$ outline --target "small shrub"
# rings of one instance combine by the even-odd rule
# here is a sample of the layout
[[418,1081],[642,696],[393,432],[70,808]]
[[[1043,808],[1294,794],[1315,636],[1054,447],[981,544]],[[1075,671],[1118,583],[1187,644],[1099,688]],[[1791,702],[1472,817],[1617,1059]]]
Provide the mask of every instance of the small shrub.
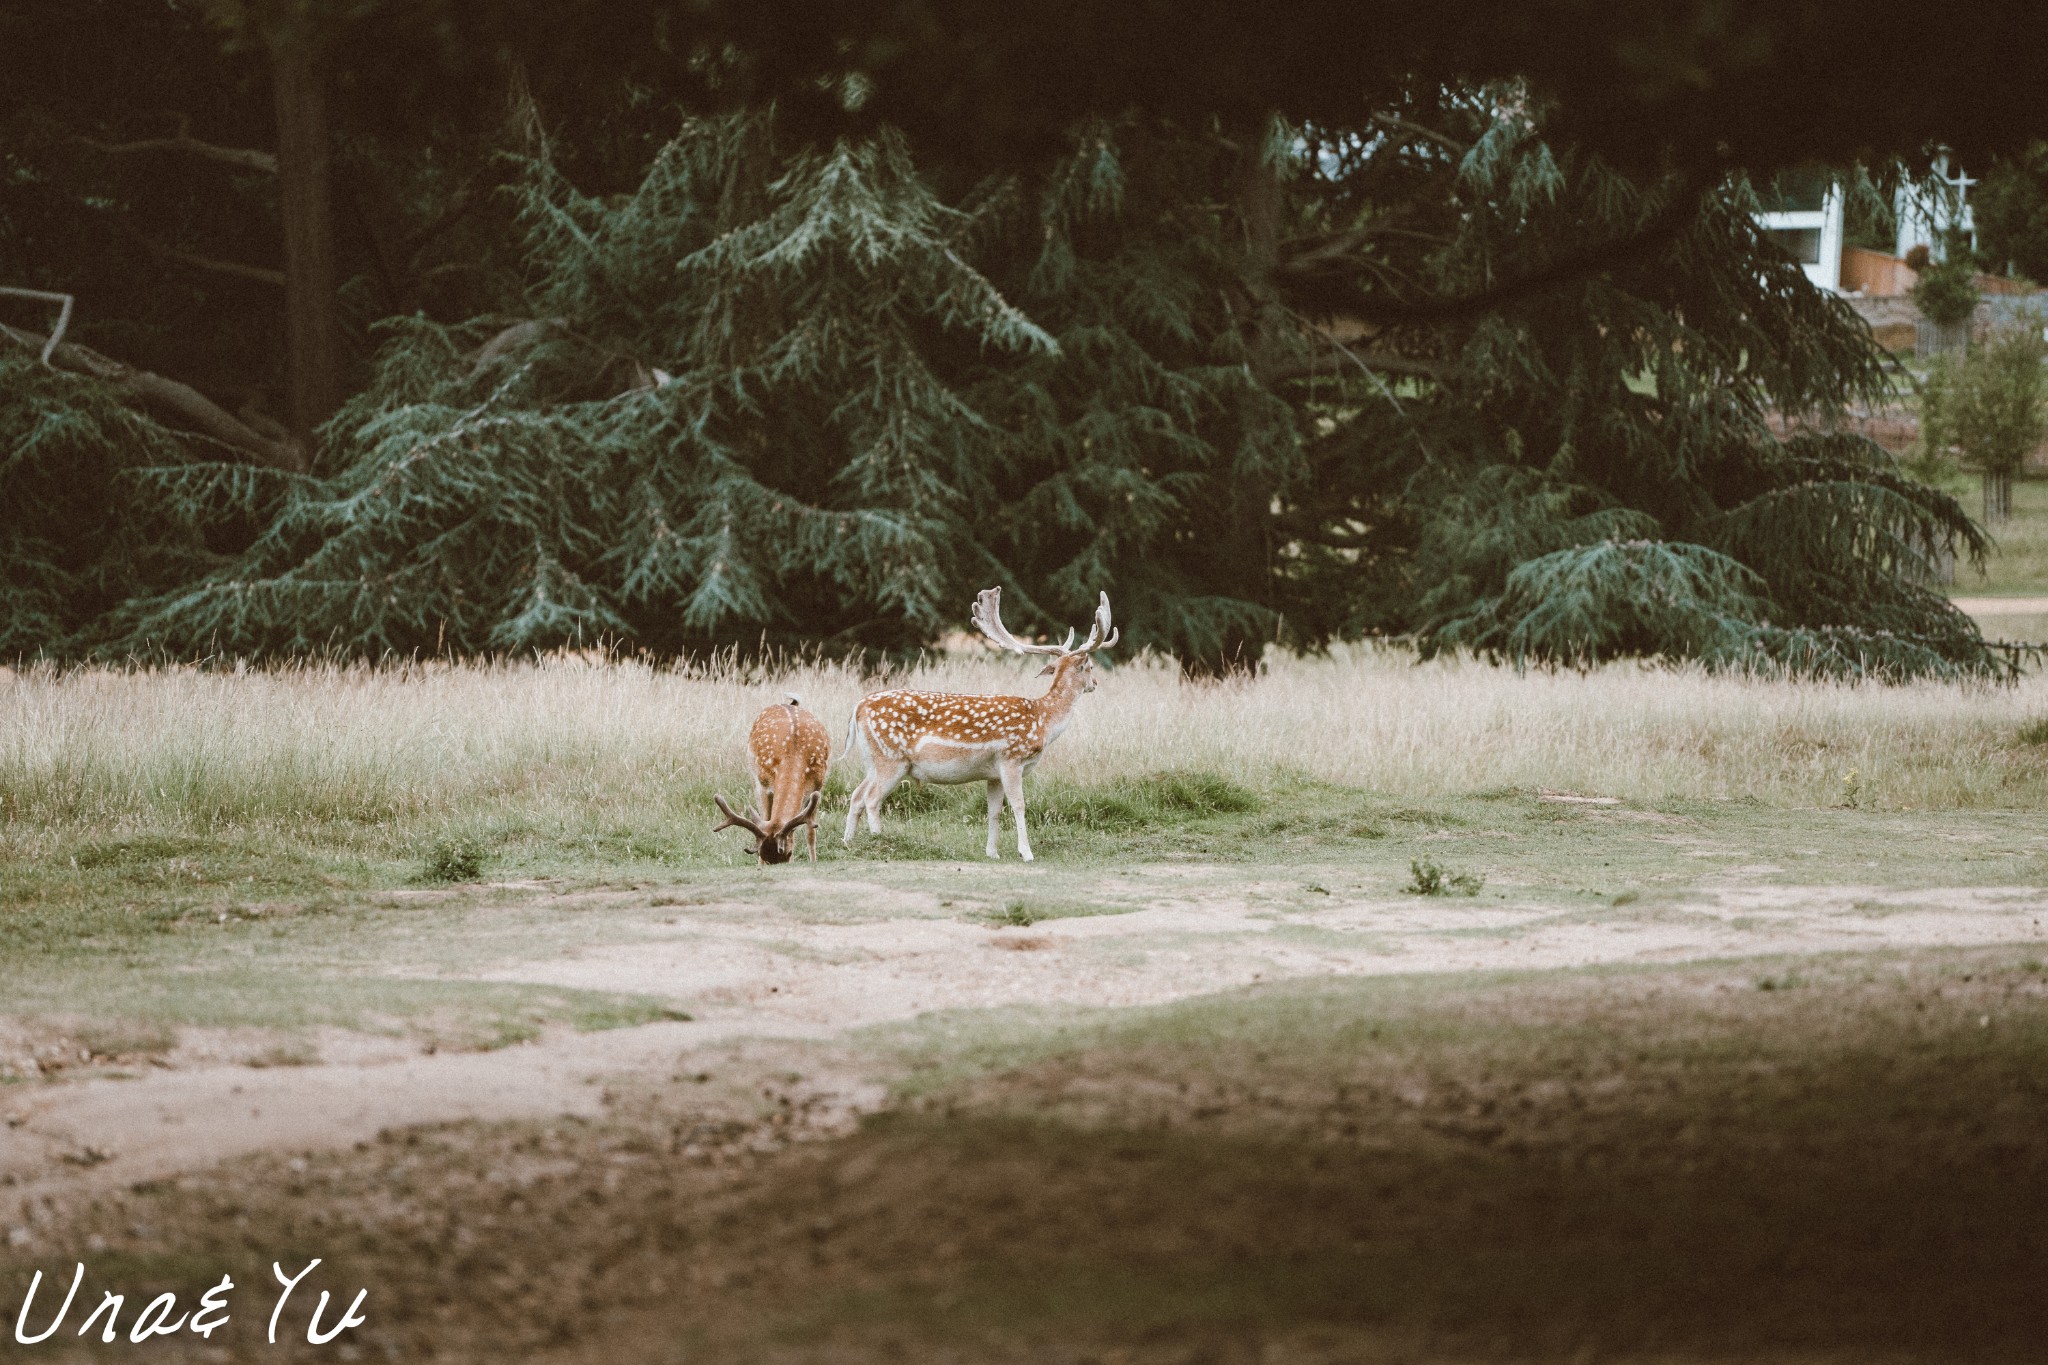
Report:
[[483,872],[488,851],[482,840],[472,836],[443,836],[435,841],[427,852],[419,880],[430,883],[448,883],[471,882],[478,880]]
[[1476,895],[1483,888],[1484,878],[1468,872],[1453,872],[1429,858],[1411,860],[1411,883],[1405,890],[1412,894],[1428,896],[1456,894],[1467,896]]
[[1023,900],[1013,900],[991,916],[992,923],[998,927],[1028,927],[1038,922],[1040,918]]
[[2048,745],[2048,717],[2043,717],[2022,726],[2018,732],[2018,740],[2024,744],[2037,746]]
[[1975,269],[1965,250],[1958,250],[1953,244],[1948,257],[1923,269],[1911,292],[1915,303],[1926,318],[1937,325],[1954,325],[1970,319],[1981,297],[1975,285]]

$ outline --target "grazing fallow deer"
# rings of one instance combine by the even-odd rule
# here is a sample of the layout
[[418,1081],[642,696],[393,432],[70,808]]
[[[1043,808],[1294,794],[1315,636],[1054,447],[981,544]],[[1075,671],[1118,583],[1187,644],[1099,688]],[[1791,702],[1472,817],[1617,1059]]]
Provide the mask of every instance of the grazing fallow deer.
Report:
[[755,852],[763,864],[780,864],[792,858],[795,827],[805,827],[811,863],[816,863],[816,813],[830,758],[830,738],[822,723],[791,694],[785,703],[764,708],[751,727],[748,744],[753,767],[754,803],[748,817],[736,814],[720,793],[713,798],[726,818],[713,831],[738,826],[756,836]]
[[1019,857],[1033,860],[1025,814],[1023,777],[1066,726],[1079,696],[1096,688],[1092,653],[1117,643],[1106,592],[1102,594],[1091,634],[1076,648],[1071,629],[1064,645],[1023,644],[1000,621],[1000,588],[980,592],[971,615],[974,625],[995,644],[1018,653],[1056,656],[1040,673],[1054,678],[1047,693],[1039,698],[934,693],[898,690],[871,695],[857,705],[849,730],[847,751],[862,753],[869,773],[852,794],[844,839],[851,843],[861,811],[865,810],[869,833],[880,833],[878,813],[883,800],[906,776],[937,785],[986,780],[988,827],[986,857],[997,858],[1000,812],[1006,798],[1014,815]]

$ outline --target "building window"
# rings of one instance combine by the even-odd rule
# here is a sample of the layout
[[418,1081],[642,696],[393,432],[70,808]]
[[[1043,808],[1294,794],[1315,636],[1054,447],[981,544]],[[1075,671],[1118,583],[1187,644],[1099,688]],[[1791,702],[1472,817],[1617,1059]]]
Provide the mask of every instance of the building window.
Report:
[[1821,262],[1822,234],[1821,228],[1767,228],[1767,236],[1802,265],[1813,265]]

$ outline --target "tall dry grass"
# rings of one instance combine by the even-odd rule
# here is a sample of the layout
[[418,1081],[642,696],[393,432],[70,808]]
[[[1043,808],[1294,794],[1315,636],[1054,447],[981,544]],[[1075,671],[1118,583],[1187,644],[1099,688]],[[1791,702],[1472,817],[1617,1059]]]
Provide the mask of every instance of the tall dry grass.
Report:
[[[1326,659],[1281,659],[1258,681],[1208,686],[1182,681],[1170,667],[1145,660],[1109,672],[1039,771],[1080,786],[1164,768],[1211,770],[1257,785],[1293,775],[1404,796],[1547,787],[1647,801],[1745,799],[1792,807],[1839,803],[1850,772],[1860,800],[1883,807],[2034,807],[2048,798],[2048,745],[2021,742],[2018,731],[2048,714],[2048,680],[2036,675],[2013,687],[1788,683],[1623,665],[1583,674],[1516,673],[1463,660],[1417,665],[1405,652],[1361,649]],[[399,821],[484,807],[609,808],[698,796],[714,784],[744,791],[743,734],[755,710],[793,690],[841,736],[854,702],[877,685],[844,668],[812,666],[765,678],[722,666],[681,672],[572,656],[529,664],[380,670],[310,666],[234,674],[187,669],[0,672],[0,820],[18,836],[36,828]],[[977,652],[941,658],[896,681],[943,690],[1037,692],[1029,664]]]

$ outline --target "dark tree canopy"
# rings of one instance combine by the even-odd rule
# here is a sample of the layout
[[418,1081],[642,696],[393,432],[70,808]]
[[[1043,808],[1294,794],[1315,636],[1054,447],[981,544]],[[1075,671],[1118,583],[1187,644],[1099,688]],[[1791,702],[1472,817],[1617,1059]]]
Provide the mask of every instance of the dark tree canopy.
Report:
[[2036,142],[2019,155],[1994,161],[1970,196],[1977,231],[1979,258],[1988,269],[2001,273],[2009,270],[2032,281],[2048,280],[2048,142]]
[[1878,386],[1869,335],[1759,238],[1745,177],[1822,158],[2020,153],[2041,130],[2011,92],[2048,50],[2048,20],[2027,11],[1923,26],[1894,6],[1713,0],[1331,5],[875,3],[411,0],[88,0],[0,12],[0,283],[78,296],[61,379],[35,368],[48,310],[0,299],[0,360],[24,378],[0,399],[0,429],[23,434],[0,471],[5,589],[23,608],[10,652],[496,651],[607,637],[666,651],[748,641],[902,650],[938,636],[977,588],[998,580],[1043,624],[1116,591],[1129,636],[1209,670],[1369,632],[1543,661],[1661,653],[1879,676],[1992,668],[1973,627],[1922,584],[1935,558],[1982,545],[1960,510],[1833,425]]

